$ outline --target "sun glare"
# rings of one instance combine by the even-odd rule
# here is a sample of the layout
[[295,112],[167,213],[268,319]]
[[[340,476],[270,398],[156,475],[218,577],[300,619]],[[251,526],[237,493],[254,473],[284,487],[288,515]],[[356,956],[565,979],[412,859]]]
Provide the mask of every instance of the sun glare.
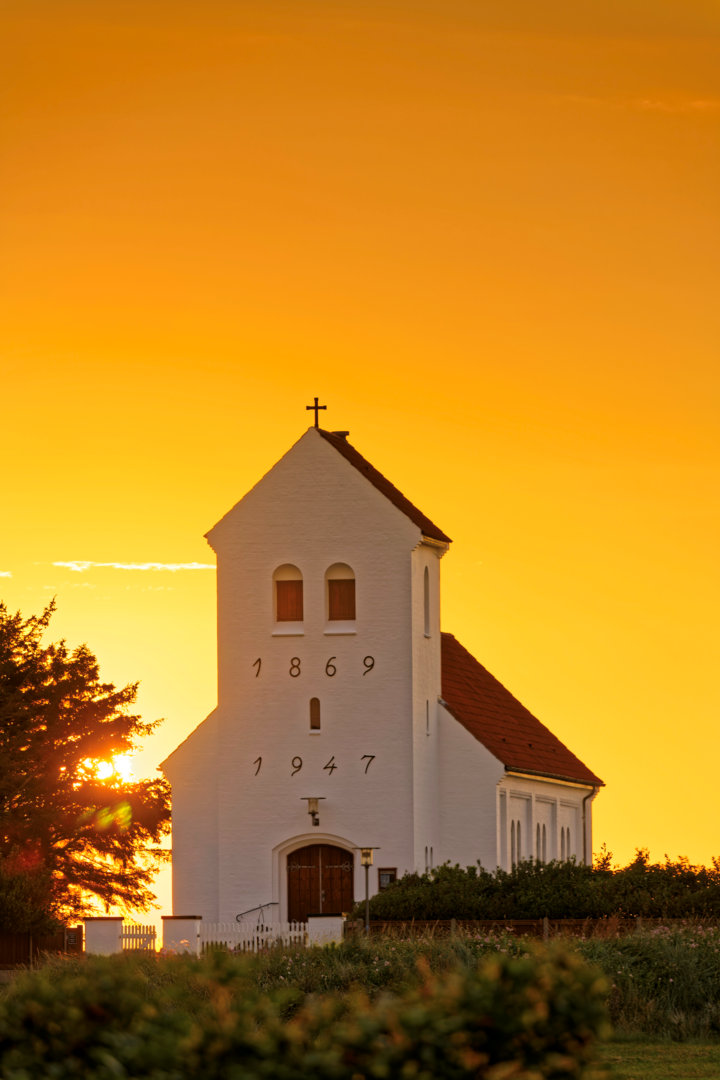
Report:
[[100,780],[107,780],[112,779],[124,781],[130,781],[133,777],[132,763],[129,755],[118,755],[108,761],[102,761],[97,763],[96,774]]

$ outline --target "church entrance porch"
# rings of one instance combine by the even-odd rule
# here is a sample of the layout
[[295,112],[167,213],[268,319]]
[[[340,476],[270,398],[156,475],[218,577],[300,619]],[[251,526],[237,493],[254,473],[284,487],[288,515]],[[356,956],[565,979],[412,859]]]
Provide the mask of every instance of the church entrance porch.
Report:
[[325,844],[312,844],[289,853],[287,857],[287,877],[288,921],[305,922],[309,914],[336,914],[350,911],[354,903],[353,894],[354,858],[351,852],[333,845]]

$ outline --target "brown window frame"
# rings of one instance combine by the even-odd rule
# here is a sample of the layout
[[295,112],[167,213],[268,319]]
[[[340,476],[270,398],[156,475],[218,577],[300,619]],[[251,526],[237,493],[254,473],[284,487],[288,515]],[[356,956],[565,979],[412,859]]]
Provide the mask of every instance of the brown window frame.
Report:
[[356,621],[356,594],[354,578],[328,578],[328,621]]
[[296,579],[284,580],[280,579],[275,581],[276,591],[276,622],[298,622],[303,620],[303,579]]

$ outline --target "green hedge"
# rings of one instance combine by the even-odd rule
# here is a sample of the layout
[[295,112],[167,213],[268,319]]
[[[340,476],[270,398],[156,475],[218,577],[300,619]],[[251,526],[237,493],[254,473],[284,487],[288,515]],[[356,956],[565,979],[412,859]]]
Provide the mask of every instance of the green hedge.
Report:
[[[653,918],[720,918],[720,862],[716,859],[711,867],[694,867],[685,859],[651,864],[646,850],[638,850],[634,859],[625,868],[610,868],[610,856],[605,855],[592,868],[572,861],[542,864],[529,860],[521,862],[508,872],[501,870],[491,873],[479,866],[463,868],[446,864],[425,874],[409,873],[370,901],[370,918],[382,920],[485,919],[596,918],[614,915]],[[356,905],[355,917],[364,919],[364,904]]]
[[495,955],[470,968],[459,964],[434,974],[422,960],[413,982],[400,993],[380,993],[372,999],[360,989],[343,994],[306,995],[294,987],[259,990],[258,962],[219,953],[202,958],[92,957],[25,974],[0,998],[0,1074],[4,1080],[191,1080],[307,1080],[377,1080],[381,1078],[519,1080],[582,1080],[593,1060],[595,1040],[606,1028],[606,985],[602,977],[573,953],[531,949],[525,956]]

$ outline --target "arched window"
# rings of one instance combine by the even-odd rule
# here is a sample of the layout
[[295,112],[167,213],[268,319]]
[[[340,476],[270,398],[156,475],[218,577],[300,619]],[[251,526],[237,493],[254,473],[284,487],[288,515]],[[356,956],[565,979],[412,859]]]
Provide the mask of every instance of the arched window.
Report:
[[310,730],[320,730],[320,700],[316,697],[312,697],[310,701],[309,709],[310,713]]
[[302,574],[296,566],[289,564],[284,564],[276,569],[273,576],[274,604],[275,618],[277,622],[301,622],[303,618],[303,585]]
[[571,834],[570,829],[568,826],[566,829],[566,858],[568,861],[571,857]]
[[516,824],[516,849],[517,861],[520,862],[522,858],[521,830],[521,822],[518,820]]
[[547,863],[547,833],[546,826],[544,823],[542,826],[542,861]]
[[430,637],[430,596],[429,573],[427,565],[424,570],[424,633],[426,637]]
[[356,617],[356,605],[355,574],[347,564],[337,563],[329,568],[326,573],[326,591],[327,617],[328,621],[354,621]]
[[511,866],[514,866],[516,862],[516,839],[515,822],[516,821],[512,820],[511,825]]

